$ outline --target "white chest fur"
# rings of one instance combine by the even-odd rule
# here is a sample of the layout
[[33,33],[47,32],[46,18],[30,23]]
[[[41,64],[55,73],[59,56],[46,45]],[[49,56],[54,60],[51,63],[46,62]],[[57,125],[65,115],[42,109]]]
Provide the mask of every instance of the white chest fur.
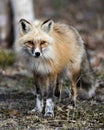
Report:
[[39,74],[44,74],[42,75],[50,73],[53,71],[51,65],[47,63],[44,59],[41,58],[37,59],[31,58],[30,60],[29,58],[29,62],[28,65],[29,69],[34,71]]

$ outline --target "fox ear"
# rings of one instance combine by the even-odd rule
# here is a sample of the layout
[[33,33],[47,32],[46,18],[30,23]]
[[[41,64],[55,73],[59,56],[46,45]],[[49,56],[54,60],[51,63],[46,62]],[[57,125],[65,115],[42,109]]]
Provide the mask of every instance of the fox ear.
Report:
[[54,21],[49,19],[45,21],[44,21],[41,26],[41,29],[47,33],[51,31],[52,30],[53,30]]
[[32,26],[31,23],[24,19],[21,19],[19,22],[19,30],[21,34],[25,34],[32,30]]

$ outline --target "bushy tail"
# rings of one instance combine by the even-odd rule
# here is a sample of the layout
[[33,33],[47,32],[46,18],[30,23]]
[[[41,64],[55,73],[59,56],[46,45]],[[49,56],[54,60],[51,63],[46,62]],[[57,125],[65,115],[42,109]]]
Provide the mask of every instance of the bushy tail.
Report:
[[86,54],[84,55],[81,67],[81,76],[79,81],[78,82],[79,92],[78,90],[79,94],[78,93],[79,97],[79,98],[84,99],[88,99],[92,98],[95,94],[97,88],[103,84],[104,84],[104,81],[100,81],[96,79],[95,78],[95,74],[92,67],[91,66],[88,51],[87,53],[87,49],[84,50],[86,50]]

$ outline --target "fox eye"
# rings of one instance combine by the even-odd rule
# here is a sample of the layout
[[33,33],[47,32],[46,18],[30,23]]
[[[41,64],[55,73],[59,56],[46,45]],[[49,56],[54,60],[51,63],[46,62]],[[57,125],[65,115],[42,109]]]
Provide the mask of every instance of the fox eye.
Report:
[[34,44],[33,41],[28,41],[29,44],[33,45]]
[[46,41],[41,41],[40,45],[41,44],[42,45],[46,43]]
[[35,44],[31,41],[28,41],[24,43],[27,47],[31,47]]

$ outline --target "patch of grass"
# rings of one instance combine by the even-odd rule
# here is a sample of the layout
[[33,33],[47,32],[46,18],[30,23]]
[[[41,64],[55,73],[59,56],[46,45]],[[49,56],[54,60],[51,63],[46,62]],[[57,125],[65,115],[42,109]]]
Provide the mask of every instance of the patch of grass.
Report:
[[6,67],[12,65],[13,65],[13,64],[15,60],[15,55],[13,51],[9,50],[4,50],[0,49],[0,65],[4,70],[5,68]]

